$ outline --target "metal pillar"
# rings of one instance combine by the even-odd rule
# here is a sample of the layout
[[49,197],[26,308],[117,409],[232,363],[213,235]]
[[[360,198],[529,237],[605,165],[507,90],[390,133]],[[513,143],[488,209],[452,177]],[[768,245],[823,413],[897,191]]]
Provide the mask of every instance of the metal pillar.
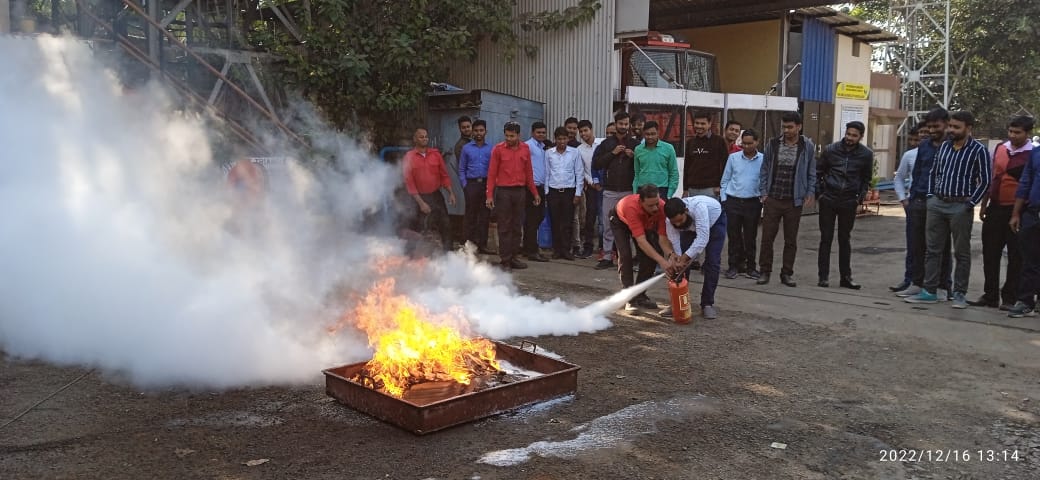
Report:
[[0,0],[0,34],[5,34],[11,32],[10,16],[10,4],[9,0]]
[[[154,25],[148,25],[147,34],[148,55],[151,61],[159,65],[160,71],[163,67],[161,58],[160,43],[161,36],[158,28]],[[160,13],[160,0],[145,0],[148,14],[151,18],[161,18]],[[161,72],[152,71],[153,80],[159,80],[161,77]]]

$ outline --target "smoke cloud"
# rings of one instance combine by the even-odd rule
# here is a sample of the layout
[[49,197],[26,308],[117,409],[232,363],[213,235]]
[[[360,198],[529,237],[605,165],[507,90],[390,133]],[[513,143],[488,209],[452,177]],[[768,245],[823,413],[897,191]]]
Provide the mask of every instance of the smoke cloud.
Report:
[[[325,129],[312,117],[308,126],[315,150],[332,153],[335,161],[286,162],[262,202],[246,209],[227,186],[206,120],[176,110],[174,102],[156,85],[129,92],[95,60],[85,43],[42,35],[33,39],[0,37],[0,56],[8,65],[0,75],[0,91],[6,92],[0,114],[0,144],[4,145],[5,171],[0,177],[0,244],[0,268],[0,348],[15,357],[97,367],[111,375],[143,387],[182,386],[216,388],[312,382],[323,368],[368,359],[367,339],[355,329],[329,330],[380,277],[397,276],[397,289],[434,313],[461,307],[473,333],[497,339],[519,336],[578,334],[608,328],[606,303],[580,310],[559,300],[545,302],[519,294],[508,276],[465,255],[451,254],[429,262],[409,261],[387,271],[387,259],[399,259],[404,245],[391,234],[389,217],[373,225],[367,217],[383,208],[401,177],[399,169],[371,158],[355,141]],[[273,146],[287,158],[302,158],[307,154]]]

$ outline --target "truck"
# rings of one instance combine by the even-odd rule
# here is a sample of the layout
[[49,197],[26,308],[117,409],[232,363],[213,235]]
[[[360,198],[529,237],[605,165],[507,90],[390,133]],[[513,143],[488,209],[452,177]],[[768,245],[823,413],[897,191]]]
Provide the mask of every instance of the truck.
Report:
[[705,111],[712,115],[714,132],[718,134],[721,127],[728,119],[737,118],[745,127],[756,128],[764,137],[774,125],[770,125],[769,112],[798,110],[798,98],[771,96],[772,91],[759,95],[721,92],[718,62],[714,54],[697,50],[689,43],[678,40],[673,36],[651,31],[645,36],[620,40],[616,45],[614,68],[614,111],[625,110],[631,113],[641,113],[661,126],[661,137],[675,147],[678,156],[683,157],[687,137],[693,136],[692,115],[698,111]]

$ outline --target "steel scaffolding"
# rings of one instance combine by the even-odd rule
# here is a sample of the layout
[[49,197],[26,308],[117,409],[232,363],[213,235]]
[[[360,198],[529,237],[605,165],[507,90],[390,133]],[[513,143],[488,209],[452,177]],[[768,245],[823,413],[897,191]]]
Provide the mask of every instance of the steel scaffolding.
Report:
[[957,87],[965,62],[963,55],[959,58],[952,55],[950,45],[953,22],[950,0],[890,0],[890,17],[892,29],[901,34],[901,40],[890,44],[887,50],[888,60],[898,68],[902,84],[902,108],[908,112],[908,120],[915,123],[930,109],[939,106],[949,109],[956,99]]

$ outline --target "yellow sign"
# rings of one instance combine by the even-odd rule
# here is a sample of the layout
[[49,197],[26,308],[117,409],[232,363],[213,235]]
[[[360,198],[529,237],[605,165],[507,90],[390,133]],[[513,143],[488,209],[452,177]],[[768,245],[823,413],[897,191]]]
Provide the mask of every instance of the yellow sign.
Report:
[[839,98],[861,100],[867,100],[869,97],[869,86],[867,85],[842,82],[839,82],[837,86],[836,97]]

